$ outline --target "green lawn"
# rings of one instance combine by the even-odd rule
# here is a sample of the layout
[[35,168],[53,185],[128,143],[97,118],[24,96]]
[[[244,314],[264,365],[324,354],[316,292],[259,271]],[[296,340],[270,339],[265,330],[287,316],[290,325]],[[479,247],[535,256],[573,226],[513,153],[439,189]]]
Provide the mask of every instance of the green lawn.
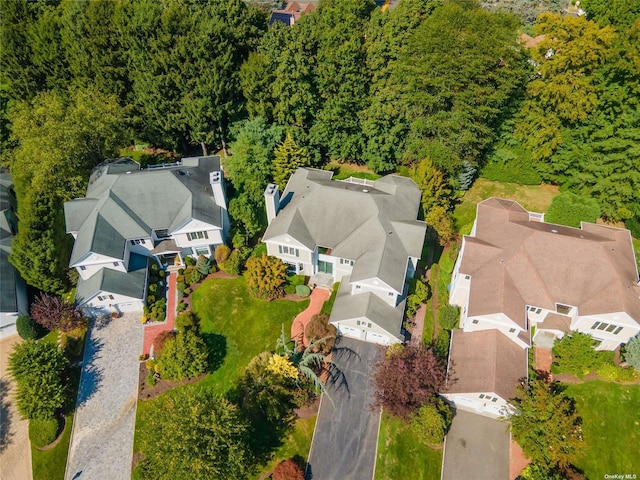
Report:
[[480,177],[464,195],[461,202],[457,205],[454,211],[454,217],[457,230],[465,234],[470,233],[476,212],[476,205],[481,201],[493,196],[518,201],[526,210],[537,212],[546,212],[552,200],[559,192],[557,187],[548,185],[529,186],[512,183],[489,181]]
[[[283,300],[269,301],[253,298],[249,293],[244,276],[233,279],[211,279],[206,281],[196,289],[192,296],[193,310],[200,319],[202,333],[211,353],[210,360],[214,370],[198,383],[176,388],[205,388],[213,393],[223,395],[234,385],[251,359],[261,352],[274,350],[276,341],[281,332],[281,325],[284,324],[285,334],[289,334],[292,321],[296,315],[308,306],[309,300],[297,302]],[[153,400],[145,402],[138,402],[136,420],[136,434],[134,442],[134,452],[139,449],[140,438],[139,433]]]
[[45,451],[37,450],[32,444],[31,449],[33,478],[40,480],[63,480],[65,473],[67,457],[74,416],[72,414],[67,416],[65,426],[62,437],[57,445],[52,449]]
[[591,381],[581,384],[568,386],[566,393],[576,401],[576,407],[583,420],[584,447],[575,465],[582,470],[588,479],[602,479],[607,474],[640,474],[640,458],[637,447],[640,443],[640,385],[623,385],[600,381]]
[[298,419],[295,424],[294,428],[284,440],[282,446],[277,449],[274,453],[273,458],[264,468],[260,474],[255,478],[260,478],[261,476],[270,472],[278,464],[284,460],[299,456],[306,460],[310,450],[314,430],[317,416],[306,419]]
[[424,480],[440,480],[443,450],[434,450],[421,443],[416,435],[409,430],[408,426],[398,419],[387,415],[382,415],[376,463],[375,480],[394,480],[401,479]]
[[633,238],[632,240],[635,252],[636,262],[638,266],[639,270],[640,268],[640,239]]

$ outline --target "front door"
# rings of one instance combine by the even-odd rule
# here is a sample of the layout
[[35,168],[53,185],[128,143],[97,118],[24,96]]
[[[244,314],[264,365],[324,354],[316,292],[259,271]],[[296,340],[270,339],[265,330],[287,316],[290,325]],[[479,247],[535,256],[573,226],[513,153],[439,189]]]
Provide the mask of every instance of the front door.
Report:
[[325,261],[319,260],[318,261],[318,273],[323,273],[331,275],[333,274],[333,263]]

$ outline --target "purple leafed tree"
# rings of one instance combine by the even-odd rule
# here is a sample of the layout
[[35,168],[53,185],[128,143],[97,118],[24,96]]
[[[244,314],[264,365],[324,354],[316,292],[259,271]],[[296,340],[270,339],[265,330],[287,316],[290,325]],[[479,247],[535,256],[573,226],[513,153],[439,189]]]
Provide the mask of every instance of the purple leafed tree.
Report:
[[374,376],[376,384],[375,405],[383,407],[396,416],[407,419],[423,405],[432,402],[444,384],[446,375],[446,364],[437,357],[431,348],[425,348],[421,346],[409,345],[403,348],[399,347],[390,349],[386,357],[377,364]]
[[31,318],[50,331],[57,329],[63,332],[67,332],[83,325],[85,320],[82,314],[74,305],[64,301],[61,297],[44,293],[41,293],[36,299],[31,307]]

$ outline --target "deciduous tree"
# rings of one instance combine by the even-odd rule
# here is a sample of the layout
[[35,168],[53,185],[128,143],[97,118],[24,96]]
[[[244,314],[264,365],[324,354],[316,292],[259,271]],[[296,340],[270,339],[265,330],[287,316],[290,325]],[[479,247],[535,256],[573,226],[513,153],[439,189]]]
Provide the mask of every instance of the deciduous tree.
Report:
[[59,296],[41,293],[35,300],[31,307],[31,317],[38,323],[49,331],[56,330],[63,332],[68,332],[85,324],[87,320],[79,310],[72,304],[65,301]]
[[162,354],[158,360],[158,366],[162,377],[175,380],[180,380],[186,378],[196,377],[207,370],[208,364],[208,351],[206,345],[197,332],[192,329],[189,329],[179,333],[173,338],[167,339],[162,349]]
[[426,348],[422,346],[408,345],[404,347],[398,347],[388,350],[386,357],[376,365],[374,376],[376,384],[375,398],[377,406],[383,407],[394,415],[407,419],[422,406],[433,402],[444,384],[446,375],[446,365],[435,354],[432,348]]

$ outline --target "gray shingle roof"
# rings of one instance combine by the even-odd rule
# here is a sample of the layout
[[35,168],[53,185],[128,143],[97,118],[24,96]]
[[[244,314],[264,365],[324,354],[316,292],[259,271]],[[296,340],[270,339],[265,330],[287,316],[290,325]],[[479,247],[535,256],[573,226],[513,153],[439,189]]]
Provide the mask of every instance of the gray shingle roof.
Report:
[[151,229],[177,229],[193,218],[222,228],[223,217],[221,207],[216,205],[209,182],[209,172],[220,170],[220,158],[216,157],[183,158],[182,165],[168,168],[138,171],[136,163],[129,159],[109,161],[99,166],[92,172],[86,198],[65,202],[65,215],[67,232],[78,232],[71,257],[70,265],[74,265],[90,251],[122,259],[126,240],[151,236]]
[[408,256],[419,257],[426,230],[426,224],[416,220],[420,202],[421,192],[411,179],[389,174],[370,185],[331,180],[332,172],[300,167],[291,177],[282,196],[281,209],[264,234],[265,241],[286,233],[312,250],[317,246],[331,248],[333,256],[351,259],[356,261],[351,277],[353,281],[377,277],[399,292],[403,289]]
[[351,295],[350,279],[348,276],[343,278],[330,316],[330,322],[336,322],[348,320],[356,318],[367,318],[390,334],[402,341],[404,340],[400,333],[401,332],[405,301],[394,307],[390,305],[373,293],[367,292]]
[[[76,291],[76,301],[81,304],[92,297],[100,291],[123,295],[137,299],[145,299],[146,258],[136,254],[131,254],[130,269],[134,265],[141,268],[133,269],[126,273],[114,270],[110,268],[103,268],[90,277],[86,280],[79,278]],[[136,257],[140,257],[145,260],[143,263]]]
[[[12,209],[15,208],[14,201],[11,194],[12,180],[9,173],[0,167],[0,280],[1,284],[0,293],[0,312],[16,312],[22,309],[18,297],[18,291],[24,290],[24,283],[15,269],[10,263],[8,259],[11,249],[16,218]],[[21,285],[17,286],[18,281]]]

